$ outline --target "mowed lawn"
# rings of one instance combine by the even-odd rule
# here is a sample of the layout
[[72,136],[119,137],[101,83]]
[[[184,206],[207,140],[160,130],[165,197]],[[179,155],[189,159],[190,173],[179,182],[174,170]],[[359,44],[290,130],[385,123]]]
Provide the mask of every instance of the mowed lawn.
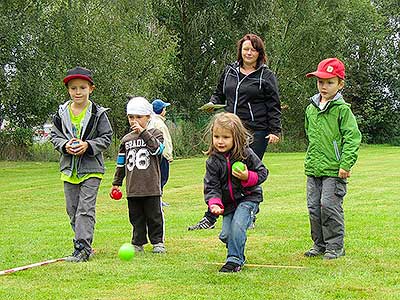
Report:
[[[176,160],[171,166],[170,180],[165,189],[164,201],[170,204],[165,210],[167,255],[152,255],[150,244],[145,247],[147,253],[128,262],[120,260],[117,256],[118,247],[131,240],[131,227],[128,220],[126,200],[114,201],[108,197],[114,170],[114,161],[107,162],[107,171],[98,196],[97,217],[94,246],[97,255],[91,262],[76,264],[62,262],[18,272],[0,277],[0,299],[231,299],[400,299],[400,147],[380,146],[363,146],[360,151],[359,161],[353,170],[344,204],[346,225],[346,256],[338,260],[324,261],[320,258],[306,259],[303,254],[311,245],[305,195],[305,177],[303,173],[303,153],[267,153],[264,160],[271,174],[263,186],[265,198],[258,216],[255,229],[248,232],[246,255],[248,265],[238,274],[222,274],[217,271],[225,260],[226,250],[217,237],[222,224],[219,219],[216,229],[191,232],[186,229],[202,217],[206,208],[202,193],[205,157]],[[63,188],[56,163],[18,162],[0,162],[0,270],[66,256],[72,252],[72,233],[65,210]]]

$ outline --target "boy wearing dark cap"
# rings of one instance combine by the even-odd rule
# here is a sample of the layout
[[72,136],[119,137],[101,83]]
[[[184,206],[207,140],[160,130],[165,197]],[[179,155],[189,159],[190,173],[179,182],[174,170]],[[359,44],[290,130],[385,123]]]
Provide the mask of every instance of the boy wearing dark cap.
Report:
[[90,101],[89,97],[95,88],[91,70],[80,67],[76,67],[68,71],[63,81],[71,99],[61,105],[53,118],[53,126],[51,132],[51,140],[56,150],[60,152],[60,163],[61,179],[64,183],[64,190],[66,202],[66,209],[74,235],[73,243],[74,249],[73,254],[66,259],[71,262],[81,262],[88,261],[93,252],[91,247],[93,239],[95,220],[95,209],[98,190],[105,170],[104,166],[103,153],[111,143],[113,132],[106,113],[106,109]]
[[[154,115],[150,124],[150,127],[158,129],[163,133],[164,143],[165,147],[162,154],[162,158],[160,163],[161,181],[161,191],[163,191],[163,188],[167,182],[169,177],[169,165],[173,160],[173,148],[172,139],[168,128],[165,123],[166,117],[166,107],[170,106],[170,103],[165,102],[159,99],[155,99],[152,103]],[[168,203],[162,201],[162,206],[168,206]]]
[[357,160],[359,147],[361,140],[361,134],[358,128],[356,120],[350,108],[350,104],[345,102],[340,92],[344,85],[345,73],[345,66],[338,58],[329,58],[320,62],[316,72],[308,73],[306,77],[317,77],[317,86],[319,93],[312,97],[305,113],[305,130],[309,143],[305,159],[305,173],[307,177],[307,202],[311,231],[311,237],[314,243],[312,248],[303,254],[307,257],[312,257],[323,255],[323,259],[335,259],[345,255],[344,240],[345,228],[344,224],[343,199],[347,191],[347,180],[350,176],[351,169]]

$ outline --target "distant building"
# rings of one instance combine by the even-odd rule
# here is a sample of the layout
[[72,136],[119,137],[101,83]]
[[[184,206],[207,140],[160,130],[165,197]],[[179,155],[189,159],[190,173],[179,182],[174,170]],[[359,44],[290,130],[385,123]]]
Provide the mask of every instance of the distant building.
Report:
[[4,119],[0,120],[0,130],[2,130],[6,129],[6,128],[9,124],[11,122],[7,121],[9,120]]
[[43,143],[49,140],[52,124],[48,123],[46,123],[41,127],[35,127],[34,135],[33,137],[33,141],[39,143]]

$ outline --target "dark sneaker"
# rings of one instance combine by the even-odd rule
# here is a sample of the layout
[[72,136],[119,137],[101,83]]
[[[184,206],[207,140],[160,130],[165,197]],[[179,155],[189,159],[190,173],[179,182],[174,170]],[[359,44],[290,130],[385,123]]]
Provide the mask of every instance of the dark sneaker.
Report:
[[315,248],[314,247],[304,253],[304,256],[309,257],[314,257],[318,256],[323,255],[325,251],[326,250],[322,249]]
[[188,229],[189,231],[194,230],[208,229],[212,229],[215,228],[215,223],[211,223],[206,217],[204,217],[196,224],[188,227]]
[[89,260],[91,260],[95,255],[95,251],[96,250],[92,249],[91,248],[89,256]]
[[90,257],[93,256],[92,252],[85,249],[79,250],[80,249],[75,249],[75,250],[70,257],[69,255],[66,259],[67,262],[76,262],[76,263],[80,262],[84,262],[89,261]]
[[341,249],[336,249],[326,250],[324,255],[323,258],[324,259],[328,259],[328,260],[332,259],[336,259],[340,257],[345,255],[345,249],[343,248]]
[[222,268],[218,271],[221,272],[226,272],[228,273],[233,272],[237,272],[241,271],[241,266],[239,264],[231,262],[227,262],[226,264],[222,266]]
[[164,254],[166,253],[166,249],[163,243],[157,243],[159,244],[154,244],[153,247],[153,251],[151,252],[159,254]]
[[249,224],[248,229],[251,229],[249,230],[254,229],[255,229],[255,223],[253,220],[250,225]]

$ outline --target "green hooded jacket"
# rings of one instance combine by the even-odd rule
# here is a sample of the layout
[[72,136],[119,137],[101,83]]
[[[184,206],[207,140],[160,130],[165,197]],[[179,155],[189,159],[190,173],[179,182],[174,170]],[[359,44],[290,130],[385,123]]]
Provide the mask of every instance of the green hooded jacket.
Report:
[[361,135],[355,117],[350,108],[350,104],[346,103],[339,92],[335,97],[327,103],[323,110],[319,109],[320,94],[315,95],[310,99],[311,103],[307,106],[305,116],[305,130],[309,143],[305,159],[305,174],[308,176],[323,177],[321,176],[338,177],[339,168],[350,171],[357,159],[359,146],[361,142]]

